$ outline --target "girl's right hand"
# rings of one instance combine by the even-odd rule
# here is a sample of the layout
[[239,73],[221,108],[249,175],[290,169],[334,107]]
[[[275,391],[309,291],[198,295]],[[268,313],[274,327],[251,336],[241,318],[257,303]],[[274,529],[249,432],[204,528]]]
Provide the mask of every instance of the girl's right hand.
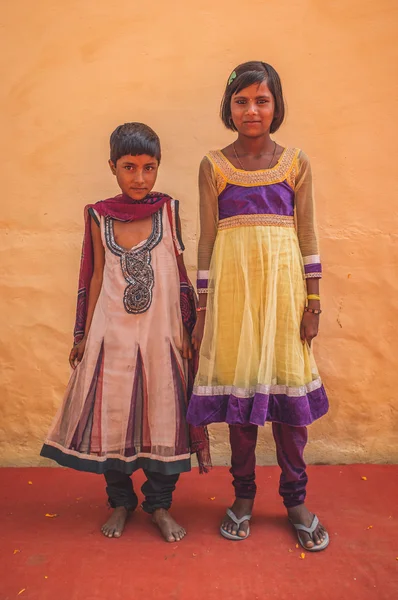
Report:
[[72,348],[72,349],[69,356],[69,362],[72,368],[75,369],[82,359],[84,354],[86,342],[87,338],[84,336],[80,342]]
[[205,311],[198,312],[198,314],[196,323],[192,333],[192,344],[195,350],[199,352],[201,345],[204,331],[205,319]]

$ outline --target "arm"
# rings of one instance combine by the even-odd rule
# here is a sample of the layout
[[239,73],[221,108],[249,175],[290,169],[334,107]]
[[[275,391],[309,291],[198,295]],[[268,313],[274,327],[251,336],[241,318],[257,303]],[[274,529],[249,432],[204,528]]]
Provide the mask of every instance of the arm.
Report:
[[[183,323],[183,327],[182,354],[183,358],[188,359],[192,359],[192,349],[190,336],[184,324]],[[177,254],[176,258],[179,271],[186,272],[186,268],[184,262],[183,254]],[[177,226],[181,232],[181,226],[178,218]]]
[[[209,159],[205,157],[201,163],[199,171],[200,216],[200,235],[198,249],[198,273],[197,286],[199,297],[199,308],[206,308],[207,304],[209,270],[215,241],[217,235],[218,221],[218,194],[213,167]],[[206,309],[198,312],[197,322],[192,335],[192,341],[196,350],[199,350],[202,341],[204,329]]]
[[70,351],[69,361],[73,369],[80,363],[83,357],[86,343],[94,312],[102,286],[104,266],[105,262],[105,254],[101,238],[100,228],[91,216],[91,231],[94,255],[94,271],[91,280],[89,290],[88,306],[85,333],[83,339]]
[[102,286],[105,261],[105,253],[101,238],[101,234],[99,226],[94,221],[92,217],[91,227],[94,256],[94,271],[91,279],[89,293],[87,317],[84,337],[87,338],[91,325],[94,312]]
[[[320,260],[318,242],[316,231],[316,225],[311,166],[308,158],[302,151],[298,157],[299,165],[298,175],[295,188],[295,210],[296,224],[299,244],[304,263],[304,267],[307,289],[307,295],[319,295],[319,281],[322,276],[322,268]],[[301,338],[303,342],[307,341],[309,345],[313,339],[318,334],[319,322],[319,316],[305,311],[301,325]],[[320,309],[320,301],[311,299],[306,302],[310,309]]]

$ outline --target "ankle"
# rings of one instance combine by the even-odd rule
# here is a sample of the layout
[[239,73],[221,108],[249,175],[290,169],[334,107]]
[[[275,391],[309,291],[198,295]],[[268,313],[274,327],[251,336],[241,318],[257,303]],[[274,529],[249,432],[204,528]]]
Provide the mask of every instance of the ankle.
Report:
[[166,516],[167,514],[168,516],[168,510],[164,508],[156,508],[152,513],[153,518],[161,518]]

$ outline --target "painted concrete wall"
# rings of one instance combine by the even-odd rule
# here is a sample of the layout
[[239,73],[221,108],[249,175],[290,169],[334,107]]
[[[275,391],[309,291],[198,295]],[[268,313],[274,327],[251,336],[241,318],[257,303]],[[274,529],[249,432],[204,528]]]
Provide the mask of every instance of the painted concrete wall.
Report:
[[[164,157],[158,188],[181,199],[187,263],[194,273],[198,199],[196,181],[199,160],[207,150],[221,147],[233,139],[218,120],[218,108],[225,80],[236,63],[258,58],[274,64],[282,76],[288,105],[287,122],[276,136],[279,143],[302,147],[312,159],[315,174],[321,243],[325,272],[322,288],[324,314],[315,350],[331,401],[330,415],[311,427],[307,457],[310,462],[398,461],[398,412],[396,399],[398,279],[397,275],[398,231],[396,167],[397,79],[397,3],[393,0],[339,0],[324,2],[313,0],[190,1],[60,0],[15,0],[3,11],[0,41],[2,166],[0,291],[1,345],[0,463],[4,465],[41,464],[38,455],[42,440],[61,400],[69,374],[68,361],[74,313],[84,205],[118,192],[107,168],[109,134],[118,123],[138,119],[151,125],[162,137]],[[227,426],[212,427],[214,461],[221,463],[228,461]],[[268,426],[261,433],[258,456],[260,464],[276,461]]]

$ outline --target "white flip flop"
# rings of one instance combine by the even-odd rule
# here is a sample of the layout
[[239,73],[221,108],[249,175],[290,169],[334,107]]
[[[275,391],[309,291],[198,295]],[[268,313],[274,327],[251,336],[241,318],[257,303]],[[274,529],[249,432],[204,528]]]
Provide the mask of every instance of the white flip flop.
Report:
[[[242,537],[238,535],[231,534],[223,529],[220,525],[220,531],[221,535],[227,539],[235,541],[242,541],[248,538],[250,534],[250,526],[248,529],[246,536]],[[250,521],[252,515],[246,515],[239,519],[236,516],[232,510],[229,507],[226,511],[226,513],[229,517],[238,527],[246,520]]]
[[[313,538],[313,534],[315,530],[319,523],[318,516],[314,515],[312,523],[309,528],[303,525],[293,523],[290,519],[290,521],[296,530],[297,534],[298,540],[303,549],[309,552],[316,552],[324,550],[328,546],[330,541],[328,533],[325,530],[325,538],[321,544],[316,544]],[[301,541],[300,531],[303,531],[309,534],[310,538],[314,542],[314,546],[312,548],[308,548],[302,540]]]

